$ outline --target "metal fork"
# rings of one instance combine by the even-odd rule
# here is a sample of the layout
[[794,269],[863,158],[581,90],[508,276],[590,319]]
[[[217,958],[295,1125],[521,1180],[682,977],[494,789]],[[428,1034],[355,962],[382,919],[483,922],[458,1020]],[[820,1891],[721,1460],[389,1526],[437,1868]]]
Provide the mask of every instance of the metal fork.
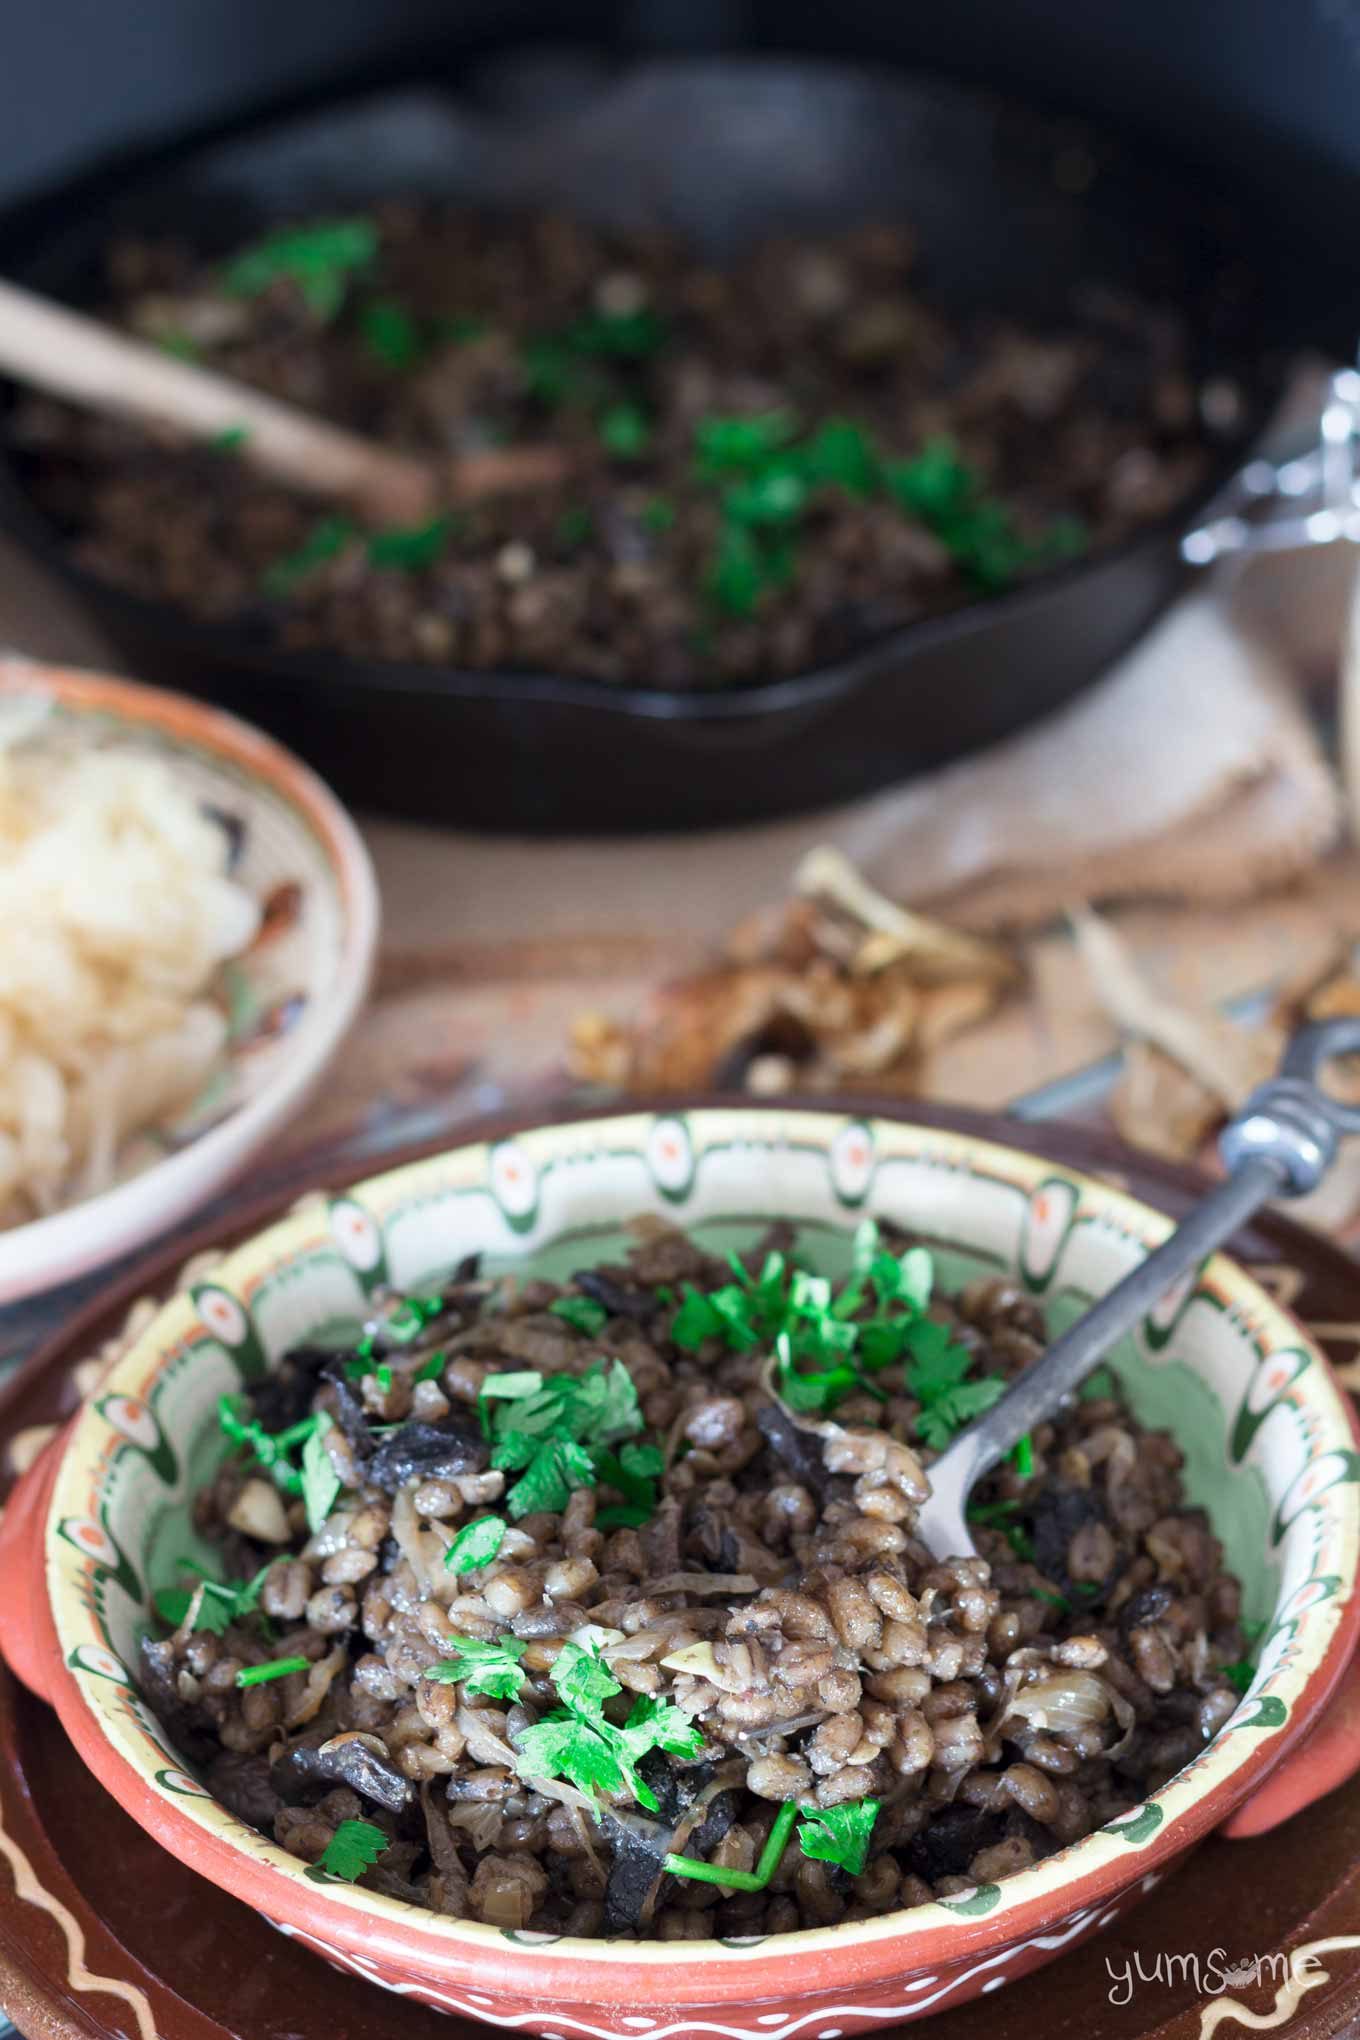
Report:
[[1332,1164],[1343,1135],[1360,1133],[1360,1107],[1344,1103],[1321,1088],[1323,1066],[1338,1056],[1360,1052],[1360,1016],[1307,1026],[1289,1044],[1278,1075],[1258,1088],[1220,1136],[1219,1149],[1229,1174],[1180,1224],[1171,1235],[1032,1364],[994,1406],[959,1434],[927,1471],[932,1492],[919,1517],[918,1535],[938,1558],[976,1555],[966,1518],[968,1499],[977,1482],[1082,1384],[1118,1340],[1134,1328],[1172,1288],[1271,1199],[1303,1196],[1317,1187]]

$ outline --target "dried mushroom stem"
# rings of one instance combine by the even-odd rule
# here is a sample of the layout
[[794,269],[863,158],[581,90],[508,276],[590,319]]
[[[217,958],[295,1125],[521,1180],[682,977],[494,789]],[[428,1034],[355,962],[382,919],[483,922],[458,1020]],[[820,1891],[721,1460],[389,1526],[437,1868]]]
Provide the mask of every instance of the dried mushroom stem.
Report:
[[800,895],[837,907],[869,931],[870,940],[861,945],[853,967],[858,971],[876,971],[905,958],[939,977],[987,977],[1006,984],[1015,980],[1020,972],[1014,958],[1000,946],[940,924],[894,903],[870,885],[844,854],[832,846],[821,846],[807,853],[794,872],[794,888]]
[[1158,1048],[1201,1083],[1229,1111],[1236,1109],[1274,1063],[1274,1046],[1215,1016],[1195,1014],[1156,993],[1144,980],[1126,945],[1109,923],[1083,904],[1069,908],[1068,916],[1078,951],[1099,1001],[1110,1019],[1123,1031]]

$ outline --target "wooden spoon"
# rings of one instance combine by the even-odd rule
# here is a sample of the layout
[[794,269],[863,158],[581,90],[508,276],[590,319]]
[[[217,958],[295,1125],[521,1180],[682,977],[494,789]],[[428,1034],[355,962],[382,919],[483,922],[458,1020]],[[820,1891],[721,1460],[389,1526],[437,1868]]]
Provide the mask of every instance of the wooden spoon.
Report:
[[375,522],[405,524],[428,517],[442,500],[466,501],[552,485],[561,480],[569,465],[564,450],[544,445],[498,448],[439,464],[386,448],[228,378],[173,357],[18,286],[0,280],[0,370],[29,385],[102,414],[127,417],[151,426],[172,427],[199,441],[241,432],[240,457],[286,484],[317,496],[348,501]]

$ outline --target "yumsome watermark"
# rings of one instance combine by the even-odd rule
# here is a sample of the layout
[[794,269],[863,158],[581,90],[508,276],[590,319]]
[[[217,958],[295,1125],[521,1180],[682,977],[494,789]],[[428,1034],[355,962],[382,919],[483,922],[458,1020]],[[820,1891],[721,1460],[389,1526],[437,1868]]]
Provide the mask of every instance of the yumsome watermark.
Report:
[[1261,1984],[1273,1985],[1277,1990],[1289,1983],[1305,1988],[1323,1967],[1317,1957],[1306,1950],[1272,1952],[1233,1959],[1221,1946],[1207,1951],[1134,1951],[1128,1956],[1105,1955],[1106,1970],[1111,1980],[1107,1996],[1113,2006],[1128,2006],[1137,1991],[1151,1986],[1172,1987],[1189,1983],[1198,1996],[1212,1996]]

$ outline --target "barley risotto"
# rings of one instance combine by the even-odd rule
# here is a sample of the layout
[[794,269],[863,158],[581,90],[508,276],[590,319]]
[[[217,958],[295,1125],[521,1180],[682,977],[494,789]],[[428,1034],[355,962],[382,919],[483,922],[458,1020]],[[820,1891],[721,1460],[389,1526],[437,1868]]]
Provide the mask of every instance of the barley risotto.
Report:
[[941,300],[912,229],[891,223],[767,242],[725,270],[668,233],[608,231],[553,214],[495,215],[416,200],[385,203],[360,216],[289,223],[221,262],[171,239],[110,245],[104,316],[145,339],[394,446],[463,459],[536,444],[555,453],[559,477],[526,493],[448,505],[416,527],[369,528],[290,493],[252,468],[243,430],[201,449],[34,396],[17,405],[10,431],[42,506],[67,531],[77,563],[106,581],[290,648],[482,670],[558,671],[603,682],[689,690],[764,682],[843,657],[883,633],[1009,588],[1144,530],[1190,498],[1243,413],[1241,389],[1199,360],[1181,311],[1093,283],[1054,303],[1047,322],[995,312],[968,317]]
[[360,1337],[344,1347],[302,1347],[220,1410],[228,1456],[196,1504],[196,1527],[218,1550],[217,1577],[192,1568],[155,1598],[162,1633],[143,1642],[141,1682],[167,1729],[221,1799],[325,1878],[347,1879],[443,1913],[508,1929],[686,1939],[763,1935],[873,1916],[1002,1878],[1073,1842],[1154,1792],[1227,1721],[1251,1672],[1238,1588],[1203,1512],[1186,1504],[1175,1440],[1137,1425],[1107,1370],[984,1481],[970,1509],[981,1557],[937,1563],[913,1535],[933,1456],[1043,1349],[1041,1312],[1008,1278],[975,1279],[953,1296],[933,1295],[930,1253],[868,1220],[855,1236],[852,1272],[835,1283],[801,1265],[794,1229],[776,1226],[753,1252],[722,1258],[654,1220],[637,1221],[626,1261],[583,1268],[567,1282],[483,1274],[473,1260],[438,1294],[381,1298]]

